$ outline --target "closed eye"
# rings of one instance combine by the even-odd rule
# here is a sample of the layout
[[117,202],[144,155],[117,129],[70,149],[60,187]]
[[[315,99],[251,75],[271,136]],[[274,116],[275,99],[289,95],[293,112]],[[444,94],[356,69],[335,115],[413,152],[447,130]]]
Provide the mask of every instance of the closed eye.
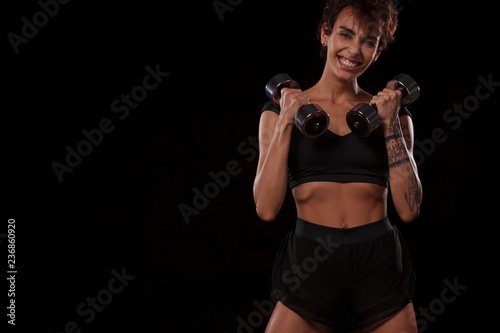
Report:
[[[372,35],[369,35],[362,37],[361,42],[371,48],[373,48],[377,45],[379,38]],[[339,35],[344,38],[349,39],[356,35],[356,34],[353,30],[349,28],[344,26],[339,26],[339,30],[340,28]]]
[[363,37],[362,43],[363,43],[371,48],[376,47],[377,43],[378,43],[378,39],[376,37],[368,36],[364,38]]
[[353,30],[343,26],[340,26],[339,28],[340,30],[339,35],[346,38],[350,38],[351,36],[355,35],[354,31]]
[[374,43],[371,41],[364,41],[364,43],[370,47],[375,47],[375,43]]

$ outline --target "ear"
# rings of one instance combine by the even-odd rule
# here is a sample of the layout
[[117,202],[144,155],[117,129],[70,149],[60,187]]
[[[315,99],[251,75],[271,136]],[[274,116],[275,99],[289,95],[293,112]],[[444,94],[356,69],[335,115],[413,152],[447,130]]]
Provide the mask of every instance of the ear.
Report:
[[375,55],[374,60],[373,59],[372,64],[375,62],[376,62],[382,51],[377,51]]
[[326,23],[324,23],[321,29],[321,42],[324,46],[325,45],[328,43],[329,35],[328,36],[325,32],[325,29],[327,29],[327,27]]

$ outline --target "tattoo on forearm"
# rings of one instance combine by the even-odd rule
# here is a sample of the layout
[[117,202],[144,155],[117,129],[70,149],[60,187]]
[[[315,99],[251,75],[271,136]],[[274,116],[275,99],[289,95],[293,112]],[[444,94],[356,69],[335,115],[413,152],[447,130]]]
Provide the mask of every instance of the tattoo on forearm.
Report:
[[410,165],[408,165],[407,168],[409,173],[408,180],[408,191],[404,193],[405,197],[405,199],[411,212],[413,213],[418,207],[421,195],[421,189],[418,183],[418,181],[415,174],[412,169]]
[[401,124],[401,128],[403,133],[403,136],[405,140],[407,147],[412,147],[412,139],[410,135],[409,131],[406,125],[405,124]]
[[401,128],[399,125],[399,118],[396,114],[391,121],[389,125],[389,135],[385,137],[386,144],[388,157],[388,163],[389,169],[403,165],[410,161],[403,136]]
[[407,158],[399,159],[395,159],[394,162],[388,164],[388,165],[390,169],[396,167],[403,165],[409,162],[410,160],[408,156]]
[[416,173],[416,169],[414,170],[411,158],[408,151],[406,142],[412,139],[408,136],[408,138],[404,137],[404,132],[400,125],[399,118],[396,114],[391,121],[388,128],[389,134],[385,137],[388,159],[388,166],[390,170],[399,167],[406,166],[408,177],[408,185],[407,190],[404,191],[404,196],[409,209],[412,213],[418,209],[421,195],[421,188]]

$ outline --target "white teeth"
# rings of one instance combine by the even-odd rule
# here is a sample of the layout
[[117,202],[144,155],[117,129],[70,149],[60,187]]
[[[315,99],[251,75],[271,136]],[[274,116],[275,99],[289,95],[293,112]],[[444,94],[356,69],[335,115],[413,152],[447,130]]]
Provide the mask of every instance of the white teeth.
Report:
[[343,57],[339,57],[340,62],[344,65],[347,66],[351,67],[355,67],[359,65],[360,64],[356,62],[352,62],[347,59]]

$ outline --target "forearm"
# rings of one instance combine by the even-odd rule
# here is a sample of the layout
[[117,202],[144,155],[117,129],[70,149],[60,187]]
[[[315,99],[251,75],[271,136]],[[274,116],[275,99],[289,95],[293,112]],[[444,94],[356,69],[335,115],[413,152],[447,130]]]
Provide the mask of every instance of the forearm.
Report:
[[[422,197],[422,190],[417,168],[411,148],[411,142],[406,142],[405,139],[398,114],[396,113],[387,126],[383,126],[388,158],[390,188],[394,204],[399,216],[404,222],[409,222],[415,219],[419,214]],[[412,140],[411,135],[408,135],[406,140]]]
[[268,148],[260,158],[259,164],[254,184],[254,197],[257,213],[261,219],[268,221],[274,220],[280,210],[286,194],[287,186],[287,171],[288,155],[292,126],[283,123],[279,120],[276,124],[275,130]]

